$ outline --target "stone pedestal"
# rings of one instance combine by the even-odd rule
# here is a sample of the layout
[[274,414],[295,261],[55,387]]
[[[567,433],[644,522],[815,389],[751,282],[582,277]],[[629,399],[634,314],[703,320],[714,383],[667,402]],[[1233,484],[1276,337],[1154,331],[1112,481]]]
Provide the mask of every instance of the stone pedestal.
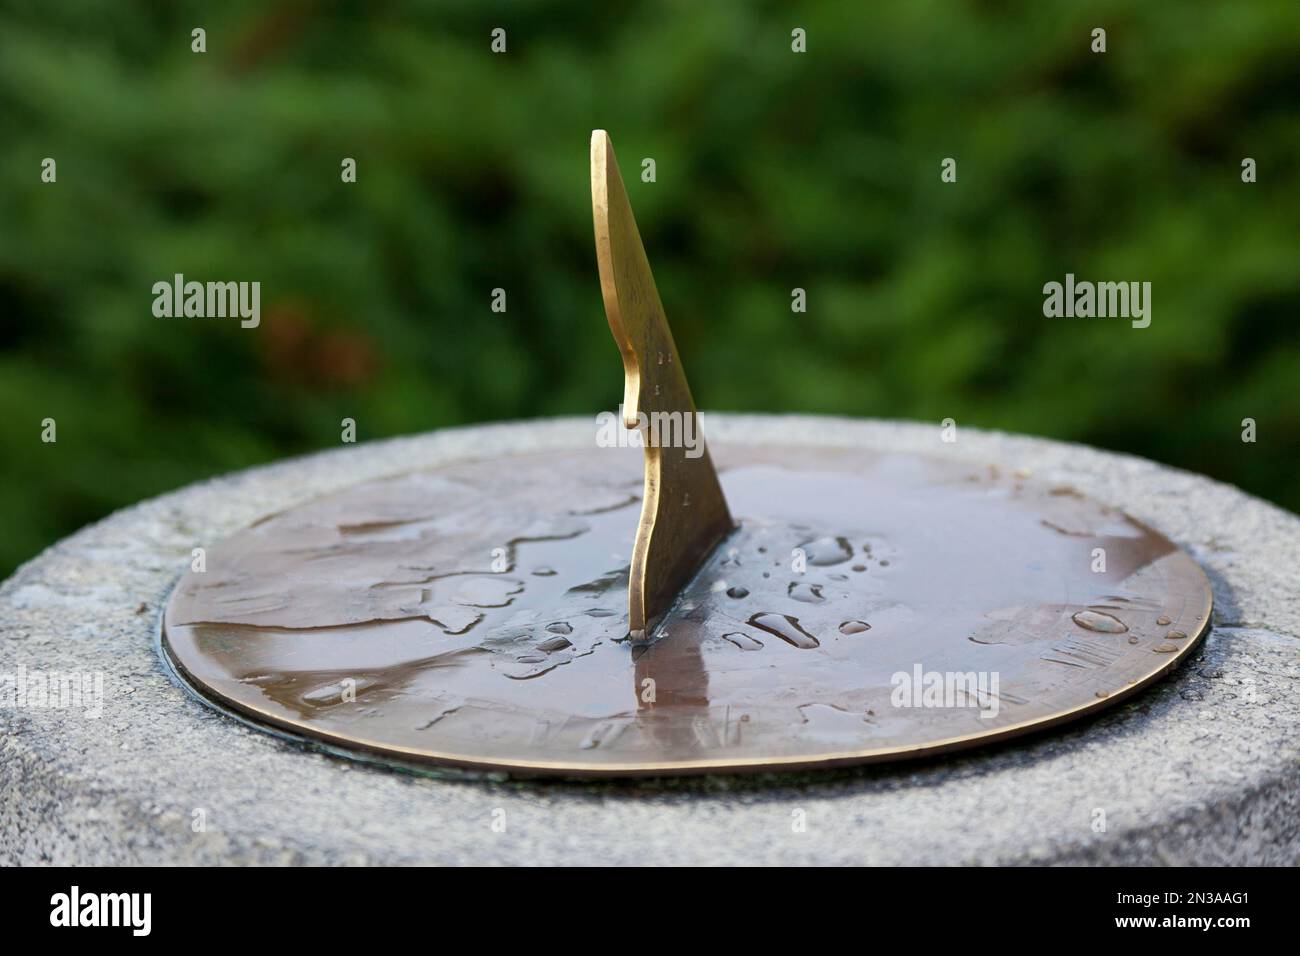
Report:
[[[1069,484],[1165,532],[1204,567],[1216,591],[1214,627],[1202,648],[1174,676],[1099,718],[991,749],[909,765],[761,778],[722,777],[613,784],[460,781],[399,773],[304,750],[210,710],[177,684],[158,658],[158,622],[169,588],[189,562],[192,548],[209,544],[272,512],[361,480],[463,458],[590,446],[593,418],[466,428],[336,450],[216,479],[126,509],[54,546],[0,585],[0,673],[57,671],[87,679],[81,708],[0,707],[0,864],[252,863],[621,864],[1295,863],[1300,857],[1300,704],[1294,694],[1300,661],[1300,518],[1228,486],[1134,458],[1049,441],[962,429],[955,445],[940,444],[938,426],[805,417],[713,415],[705,423],[714,444],[809,444],[911,451],[1030,470],[1039,479]],[[102,715],[93,717],[96,675],[102,675]]]

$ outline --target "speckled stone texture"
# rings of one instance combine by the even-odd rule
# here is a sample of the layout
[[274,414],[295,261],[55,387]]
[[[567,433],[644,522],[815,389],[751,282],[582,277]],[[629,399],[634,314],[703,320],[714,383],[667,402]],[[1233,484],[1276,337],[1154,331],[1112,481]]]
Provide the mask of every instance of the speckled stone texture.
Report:
[[323,864],[1006,864],[1010,863],[1295,864],[1300,857],[1300,741],[1296,684],[1300,665],[1300,518],[1222,484],[1135,458],[1037,439],[962,429],[956,444],[941,444],[938,426],[806,417],[717,415],[704,420],[711,442],[851,446],[918,452],[1031,470],[1036,478],[1069,484],[1162,530],[1200,562],[1213,582],[1216,610],[1207,642],[1171,678],[1097,719],[987,750],[894,767],[758,778],[692,778],[635,784],[586,784],[449,780],[394,772],[304,750],[212,711],[175,683],[159,660],[155,638],[166,595],[196,546],[207,545],[264,515],[360,480],[467,457],[590,446],[595,417],[468,428],[344,448],[216,479],[126,509],[50,548],[0,586],[0,671],[103,672],[105,706],[98,720],[74,710],[0,707],[0,864],[318,863]]

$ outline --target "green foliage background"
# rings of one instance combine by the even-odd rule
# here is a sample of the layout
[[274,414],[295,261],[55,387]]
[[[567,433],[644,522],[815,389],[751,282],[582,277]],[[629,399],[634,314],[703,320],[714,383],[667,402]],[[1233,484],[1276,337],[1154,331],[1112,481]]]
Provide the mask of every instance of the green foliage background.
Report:
[[[71,3],[4,0],[0,12],[0,488],[4,503],[0,577],[62,535],[123,505],[215,473],[338,444],[340,419],[355,417],[363,440],[482,420],[592,412],[618,403],[622,371],[603,316],[592,249],[587,148],[593,126],[611,130],[665,303],[703,408],[917,418],[1041,434],[1127,451],[1219,477],[1297,510],[1300,439],[1300,5],[1293,0],[1137,2],[605,3]],[[1121,320],[1044,319],[1041,286],[1069,271],[1082,279],[1152,281],[1153,325],[1139,332]],[[254,332],[231,320],[153,318],[151,285],[179,271],[191,279],[261,280],[263,321]],[[940,159],[958,159],[958,183],[939,183]],[[508,54],[490,54],[489,31],[507,28]],[[808,289],[808,314],[790,313],[790,289]],[[1092,27],[1108,28],[1108,53],[1089,52]],[[489,312],[490,289],[508,289],[509,312]],[[340,183],[341,157],[357,158],[358,183]],[[58,159],[58,184],[39,182],[43,157]],[[656,158],[658,182],[639,182],[640,158]],[[1258,160],[1259,183],[1240,182],[1243,156]],[[1258,420],[1258,444],[1240,442],[1241,419]],[[58,420],[58,444],[39,442],[44,417]],[[790,52],[792,27],[807,30],[808,54]],[[190,52],[192,27],[207,29],[207,54]]]

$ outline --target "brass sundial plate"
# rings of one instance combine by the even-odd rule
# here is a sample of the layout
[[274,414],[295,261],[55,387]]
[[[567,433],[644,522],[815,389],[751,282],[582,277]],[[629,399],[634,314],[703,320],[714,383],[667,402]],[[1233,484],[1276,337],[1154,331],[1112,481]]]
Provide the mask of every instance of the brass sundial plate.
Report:
[[886,761],[979,745],[1093,714],[1159,678],[1184,658],[1207,631],[1212,594],[1201,568],[1161,534],[1074,491],[1000,469],[849,449],[721,445],[712,450],[738,529],[720,545],[644,645],[628,640],[627,567],[643,489],[641,450],[606,448],[467,462],[358,485],[265,519],[208,550],[205,572],[183,576],[165,610],[164,649],[181,674],[203,695],[266,725],[342,748],[394,760],[531,775],[604,776],[774,770]]

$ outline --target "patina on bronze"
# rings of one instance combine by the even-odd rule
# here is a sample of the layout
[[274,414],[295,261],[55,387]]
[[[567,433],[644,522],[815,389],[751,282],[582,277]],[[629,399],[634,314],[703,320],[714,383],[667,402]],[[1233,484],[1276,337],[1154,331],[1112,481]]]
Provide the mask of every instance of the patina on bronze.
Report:
[[[532,775],[617,776],[821,767],[914,757],[987,743],[1065,722],[1112,705],[1170,671],[1207,632],[1211,608],[1210,585],[1196,563],[1158,532],[1078,492],[1019,472],[926,457],[822,446],[717,444],[717,460],[670,455],[676,448],[597,448],[463,462],[368,482],[267,517],[208,550],[206,570],[181,577],[164,613],[164,650],[179,672],[205,697],[265,725],[348,751],[398,762]],[[695,411],[605,137],[593,136],[593,196],[602,291],[627,374],[626,408]],[[692,523],[698,487],[709,497],[704,532]]]

